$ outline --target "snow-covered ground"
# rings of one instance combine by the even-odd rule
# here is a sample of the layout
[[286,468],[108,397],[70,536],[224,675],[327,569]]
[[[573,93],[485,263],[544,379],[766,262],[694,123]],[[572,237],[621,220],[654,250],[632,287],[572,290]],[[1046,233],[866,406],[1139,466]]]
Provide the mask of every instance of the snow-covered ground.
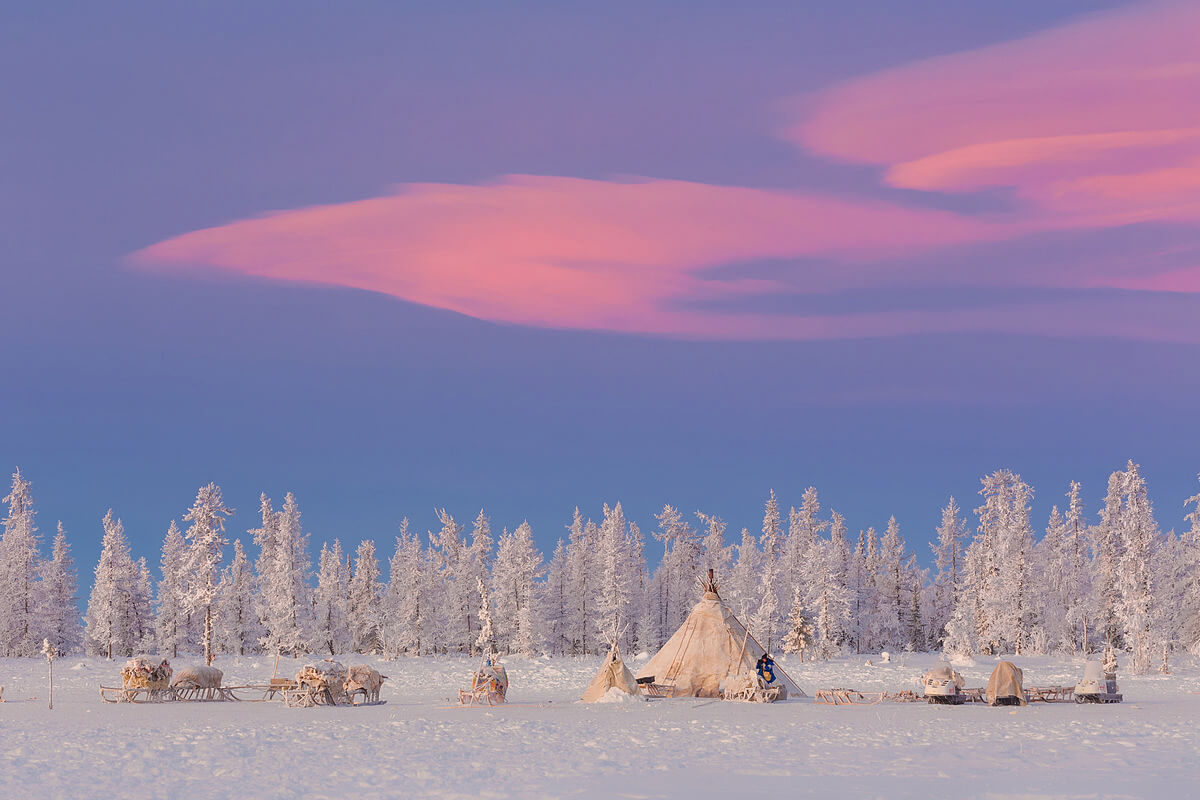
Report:
[[[512,706],[459,709],[448,701],[465,682],[475,662],[445,658],[375,663],[388,676],[382,707],[289,709],[277,703],[103,704],[96,685],[118,685],[120,663],[70,657],[56,662],[55,710],[47,711],[44,661],[0,660],[5,702],[0,708],[0,797],[269,798],[430,797],[473,798],[560,797],[569,798],[744,797],[753,792],[775,797],[1188,797],[1200,795],[1200,668],[1181,665],[1172,676],[1120,677],[1126,703],[1117,706],[1037,705],[1023,708],[951,707],[906,704],[835,708],[802,701],[763,705],[691,700],[576,704],[601,659],[507,659]],[[787,664],[789,671],[808,692],[838,686],[869,690],[917,688],[917,678],[936,658],[920,654],[866,667],[864,656],[817,664]],[[1074,684],[1082,665],[1062,659],[1017,658],[1029,684]],[[270,658],[219,659],[227,683],[262,682],[272,674]],[[970,686],[984,685],[995,661],[960,668]],[[295,672],[296,664],[284,662],[279,673]]]

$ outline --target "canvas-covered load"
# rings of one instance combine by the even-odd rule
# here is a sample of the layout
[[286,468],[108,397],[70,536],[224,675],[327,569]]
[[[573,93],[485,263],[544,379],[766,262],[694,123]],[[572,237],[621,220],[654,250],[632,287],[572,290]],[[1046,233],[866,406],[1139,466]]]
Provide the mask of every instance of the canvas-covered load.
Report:
[[341,663],[331,659],[325,659],[318,662],[306,665],[297,673],[296,682],[300,689],[318,692],[324,692],[329,702],[336,705],[348,703],[344,687],[348,673],[346,667]]
[[1023,688],[1023,675],[1022,670],[1009,661],[1001,661],[995,667],[986,688],[986,698],[989,705],[1026,705],[1026,700]]
[[640,695],[640,690],[633,675],[622,660],[618,644],[614,641],[609,653],[599,671],[582,696],[582,701],[590,703],[603,699],[613,688],[631,695]]
[[168,688],[172,672],[170,665],[165,659],[158,664],[146,657],[135,657],[128,660],[122,669],[121,673],[123,687],[127,689],[149,689],[160,690]]
[[171,685],[178,688],[193,689],[217,689],[221,687],[224,672],[216,667],[199,665],[182,668],[177,674]]
[[[684,623],[658,652],[636,673],[639,680],[652,678],[656,689],[669,697],[700,697],[723,698],[728,678],[756,674],[756,664],[765,651],[722,601],[711,576],[704,586],[705,592]],[[768,688],[780,690],[770,692],[770,699],[785,699],[790,692],[803,697],[803,692],[780,668]]]

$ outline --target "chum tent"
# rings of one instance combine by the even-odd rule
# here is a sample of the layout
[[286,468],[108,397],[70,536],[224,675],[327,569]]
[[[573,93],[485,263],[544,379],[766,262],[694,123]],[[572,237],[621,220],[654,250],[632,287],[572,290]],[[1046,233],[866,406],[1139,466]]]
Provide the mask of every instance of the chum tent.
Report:
[[617,641],[614,639],[608,655],[596,676],[582,695],[581,700],[588,703],[595,702],[606,696],[609,691],[614,688],[632,695],[640,695],[640,691],[633,675],[623,661]]
[[[756,671],[756,664],[765,651],[722,601],[710,570],[708,580],[702,583],[704,593],[683,624],[666,643],[637,673],[638,680],[653,679],[654,684],[668,697],[722,697],[727,679],[740,675],[743,682]],[[786,692],[801,696],[808,696],[778,665],[776,683]]]

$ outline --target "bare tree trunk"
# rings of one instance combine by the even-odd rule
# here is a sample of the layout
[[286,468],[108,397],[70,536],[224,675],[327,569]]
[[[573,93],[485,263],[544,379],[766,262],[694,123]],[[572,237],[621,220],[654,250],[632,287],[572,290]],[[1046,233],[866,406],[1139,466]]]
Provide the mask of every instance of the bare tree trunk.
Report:
[[212,611],[211,606],[206,606],[205,611],[204,644],[205,665],[211,666],[213,662],[212,643],[213,626],[212,621]]

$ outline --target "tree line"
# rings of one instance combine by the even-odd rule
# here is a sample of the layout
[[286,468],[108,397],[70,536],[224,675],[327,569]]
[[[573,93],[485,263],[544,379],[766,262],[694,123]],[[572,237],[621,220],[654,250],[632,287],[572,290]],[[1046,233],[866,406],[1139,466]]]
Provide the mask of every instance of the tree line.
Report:
[[[483,510],[468,527],[441,509],[436,528],[420,534],[404,519],[386,557],[369,538],[350,550],[337,539],[322,543],[314,565],[297,498],[289,492],[278,509],[262,494],[257,525],[245,532],[254,554],[225,528],[233,513],[214,484],[201,487],[192,506],[166,528],[157,569],[133,554],[121,521],[111,510],[101,519],[102,545],[84,616],[78,614],[76,572],[61,522],[44,556],[30,483],[17,470],[13,476],[0,544],[0,655],[36,657],[45,638],[61,651],[117,658],[150,651],[166,656],[271,653],[372,653],[387,658],[438,653],[596,654],[617,637],[628,652],[654,651],[680,626],[698,597],[697,578],[714,569],[723,599],[768,648],[816,659],[887,649],[942,650],[954,654],[1090,653],[1108,646],[1130,653],[1133,671],[1166,670],[1175,652],[1200,653],[1200,494],[1189,499],[1188,532],[1160,531],[1140,470],[1132,461],[1111,475],[1099,514],[1088,518],[1078,483],[1072,482],[1039,537],[1029,516],[1033,489],[1008,469],[984,476],[972,519],[951,496],[931,540],[932,567],[921,567],[894,518],[850,537],[843,514],[824,510],[811,486],[785,514],[773,490],[766,500],[761,530],[730,537],[720,516],[663,506],[647,536],[616,502],[592,520],[577,509],[548,559],[538,550],[528,521],[496,536]],[[655,569],[648,567],[647,547],[661,554]]]

